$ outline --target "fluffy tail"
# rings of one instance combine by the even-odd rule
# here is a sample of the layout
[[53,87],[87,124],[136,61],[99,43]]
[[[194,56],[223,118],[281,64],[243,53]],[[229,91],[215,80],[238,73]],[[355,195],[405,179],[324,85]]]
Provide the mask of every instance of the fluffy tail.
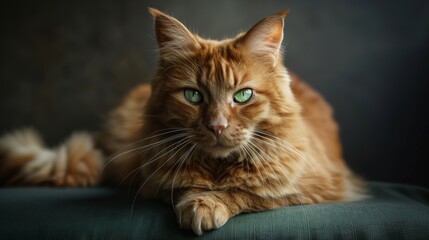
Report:
[[0,138],[0,185],[42,185],[65,186],[73,187],[94,185],[100,181],[103,162],[103,157],[100,151],[95,149],[93,139],[90,134],[83,132],[73,134],[65,143],[53,149],[47,148],[39,134],[34,129],[21,129]]

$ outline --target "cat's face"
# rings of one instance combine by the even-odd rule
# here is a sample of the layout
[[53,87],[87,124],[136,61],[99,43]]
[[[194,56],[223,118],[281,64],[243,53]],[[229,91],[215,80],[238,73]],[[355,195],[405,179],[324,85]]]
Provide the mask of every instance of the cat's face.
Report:
[[250,139],[252,131],[260,121],[266,119],[269,111],[269,97],[265,95],[266,87],[262,78],[248,69],[243,59],[236,53],[238,58],[234,59],[221,52],[234,51],[233,49],[224,50],[224,45],[208,45],[184,62],[167,70],[163,78],[164,90],[169,90],[165,106],[168,118],[175,118],[174,123],[178,123],[184,127],[190,128],[191,141],[198,142],[200,146],[215,157],[224,157],[244,144]]
[[151,11],[155,19],[156,31],[161,54],[160,68],[154,83],[154,97],[159,104],[159,111],[162,115],[162,119],[167,127],[187,128],[189,140],[214,157],[225,157],[232,153],[241,149],[250,142],[254,131],[284,109],[280,105],[285,101],[289,93],[287,73],[282,65],[279,50],[283,35],[283,21],[284,15],[275,15],[261,21],[246,34],[242,34],[233,39],[222,41],[205,40],[190,33],[181,23],[169,16],[156,11]]

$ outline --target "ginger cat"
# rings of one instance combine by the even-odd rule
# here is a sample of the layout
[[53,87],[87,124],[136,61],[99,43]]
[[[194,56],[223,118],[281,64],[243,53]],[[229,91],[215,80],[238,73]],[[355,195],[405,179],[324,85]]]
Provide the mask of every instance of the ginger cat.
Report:
[[364,197],[362,183],[356,179],[343,161],[337,126],[332,116],[332,109],[317,92],[288,72],[283,63],[281,45],[283,38],[283,28],[286,11],[264,18],[248,31],[233,38],[220,41],[204,39],[192,33],[176,19],[155,9],[150,9],[154,22],[160,57],[159,66],[151,85],[141,85],[136,87],[111,114],[103,131],[95,136],[85,133],[76,133],[65,143],[54,149],[46,148],[38,134],[32,129],[20,130],[0,138],[0,181],[5,185],[15,185],[92,186],[107,178],[122,184],[135,184],[142,197],[158,197],[172,204],[181,227],[192,230],[200,236],[203,231],[220,228],[230,218],[243,212],[262,211],[292,205],[354,200]]

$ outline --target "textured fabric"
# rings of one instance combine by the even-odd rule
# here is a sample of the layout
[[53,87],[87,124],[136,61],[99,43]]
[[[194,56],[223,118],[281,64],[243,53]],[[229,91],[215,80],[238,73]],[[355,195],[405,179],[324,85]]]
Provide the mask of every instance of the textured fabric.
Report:
[[[31,188],[0,188],[0,239],[190,239],[196,237],[193,233],[179,229],[172,207],[155,200],[138,200],[132,205],[134,194],[128,191],[105,188],[75,189]],[[243,214],[230,219],[221,229],[205,233],[200,239],[395,239],[429,239],[429,190],[417,187],[393,184],[371,183],[373,197],[364,201],[288,207],[260,213]]]

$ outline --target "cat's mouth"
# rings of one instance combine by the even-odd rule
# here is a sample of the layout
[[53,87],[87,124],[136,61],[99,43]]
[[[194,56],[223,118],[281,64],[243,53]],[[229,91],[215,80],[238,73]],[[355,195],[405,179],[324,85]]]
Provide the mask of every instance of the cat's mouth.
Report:
[[214,142],[212,143],[212,147],[216,149],[229,149],[234,148],[237,146],[233,142],[226,139],[220,138],[215,138]]
[[222,158],[226,157],[236,150],[238,148],[237,145],[231,145],[223,143],[219,141],[217,141],[212,145],[207,147],[206,151],[209,152],[212,157],[218,158]]
[[231,146],[225,145],[217,141],[213,146],[213,149],[230,149],[234,147],[235,146]]
[[226,157],[232,153],[235,149],[235,147],[228,147],[221,145],[215,145],[209,152],[212,156],[213,157],[218,158],[222,158]]
[[208,141],[208,139],[205,140],[207,141],[201,142],[201,140],[196,142],[200,147],[200,149],[204,151],[214,158],[223,158],[228,156],[229,155],[239,147],[235,144],[231,142],[223,141],[219,139],[212,139]]
[[235,138],[231,138],[231,136],[224,135],[215,137],[210,131],[209,135],[206,135],[203,137],[204,141],[201,141],[202,138],[194,139],[196,143],[200,146],[200,150],[201,149],[210,155],[215,158],[223,158],[227,157],[232,153],[239,150],[239,147],[242,143],[241,138],[236,135]]

